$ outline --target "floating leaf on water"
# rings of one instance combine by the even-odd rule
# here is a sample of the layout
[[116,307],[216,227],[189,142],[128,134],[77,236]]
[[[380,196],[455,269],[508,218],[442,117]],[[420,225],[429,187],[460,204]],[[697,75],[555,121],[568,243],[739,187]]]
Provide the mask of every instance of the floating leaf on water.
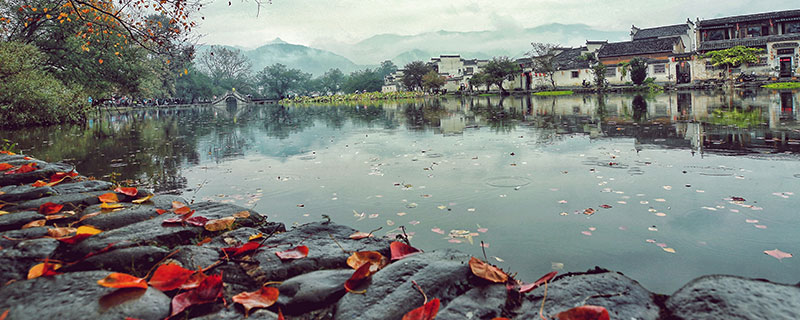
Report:
[[433,228],[430,230],[436,233],[443,234],[445,233],[445,231],[437,227],[435,228]]
[[587,236],[591,236],[592,234],[592,232],[588,231],[581,231],[581,233]]
[[447,208],[447,207],[443,205],[440,205],[436,207],[439,208],[437,209],[443,210]]
[[492,256],[492,258],[493,258],[499,262],[504,262],[504,260],[496,256]]
[[671,253],[676,253],[675,249],[667,247],[665,247],[661,249],[663,250],[663,251]]
[[756,224],[756,225],[753,226],[760,229],[767,229],[767,226],[763,225]]
[[666,185],[662,187],[664,188],[663,189],[667,190],[671,190],[673,188],[670,186]]
[[647,228],[649,229],[647,230],[652,231],[658,231],[658,229],[654,226],[652,226]]
[[470,212],[474,212],[477,210],[474,208],[468,208],[467,211]]
[[783,258],[790,258],[794,256],[790,253],[784,252],[776,248],[777,249],[772,250],[768,250],[762,251],[766,254],[778,259],[782,261]]
[[662,212],[658,212],[654,214],[657,216],[662,217],[666,216],[666,214]]
[[593,215],[595,212],[596,211],[592,208],[588,208],[583,211],[583,214],[588,215]]

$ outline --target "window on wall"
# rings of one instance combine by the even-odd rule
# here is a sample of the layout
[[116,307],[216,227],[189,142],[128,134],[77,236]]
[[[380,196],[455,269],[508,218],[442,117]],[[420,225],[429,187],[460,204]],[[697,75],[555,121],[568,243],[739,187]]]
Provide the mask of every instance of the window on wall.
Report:
[[657,64],[653,65],[653,70],[654,74],[662,74],[666,73],[666,65],[664,64]]
[[760,26],[748,26],[746,32],[746,37],[757,37],[762,35],[762,27]]
[[611,77],[616,76],[616,67],[608,67],[605,72],[605,76],[607,77]]
[[578,78],[580,73],[579,71],[572,71],[571,74],[571,78]]
[[800,22],[790,22],[785,24],[784,25],[784,33],[800,33]]
[[723,40],[727,39],[728,35],[725,29],[717,29],[713,30],[710,30],[706,32],[704,36],[704,40],[708,41]]

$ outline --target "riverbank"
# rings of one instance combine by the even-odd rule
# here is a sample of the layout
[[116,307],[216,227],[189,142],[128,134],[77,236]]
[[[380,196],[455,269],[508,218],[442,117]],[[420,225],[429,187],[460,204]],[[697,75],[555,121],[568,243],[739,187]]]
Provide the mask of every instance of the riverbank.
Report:
[[[150,194],[142,190],[118,189],[112,183],[70,174],[75,168],[69,164],[45,162],[19,155],[0,155],[0,162],[12,165],[0,175],[0,199],[4,213],[0,215],[0,314],[8,310],[8,319],[29,319],[47,317],[63,319],[89,318],[102,319],[162,319],[170,315],[178,290],[160,291],[151,286],[146,289],[117,289],[100,286],[97,282],[115,271],[146,279],[159,264],[174,263],[190,270],[202,269],[206,275],[221,274],[224,302],[217,297],[190,307],[175,317],[207,319],[239,319],[244,317],[244,309],[230,299],[238,293],[255,291],[268,282],[280,292],[277,302],[266,310],[251,312],[251,319],[276,319],[278,308],[290,319],[399,319],[408,311],[422,305],[424,299],[414,284],[420,286],[429,299],[440,298],[441,306],[436,319],[489,319],[502,316],[514,319],[536,319],[543,305],[543,314],[550,317],[577,305],[588,304],[606,307],[613,319],[684,319],[717,318],[764,319],[800,317],[800,285],[782,285],[763,280],[726,276],[704,276],[690,282],[670,296],[653,293],[623,274],[598,268],[585,272],[560,274],[548,284],[524,294],[479,278],[470,271],[469,256],[454,250],[438,250],[412,255],[388,264],[359,287],[365,293],[348,293],[343,285],[354,272],[346,263],[351,251],[377,251],[388,258],[392,240],[373,237],[353,239],[354,229],[324,220],[287,229],[282,223],[269,221],[267,216],[240,206],[212,202],[190,203],[175,196],[161,195],[146,199]],[[28,279],[31,268],[44,261],[63,265],[52,275]],[[77,232],[60,228],[90,226],[102,231],[81,240],[63,238]],[[302,245],[308,248],[308,255],[286,261],[279,259],[276,254]],[[232,222],[221,229],[204,227],[203,220]],[[251,240],[263,246],[254,250],[223,250],[248,244]],[[35,170],[10,174],[22,165]],[[108,193],[113,193],[119,201],[103,201]],[[191,217],[174,213],[192,210]],[[191,209],[182,209],[175,202],[186,204]],[[520,279],[527,283],[536,279]]]

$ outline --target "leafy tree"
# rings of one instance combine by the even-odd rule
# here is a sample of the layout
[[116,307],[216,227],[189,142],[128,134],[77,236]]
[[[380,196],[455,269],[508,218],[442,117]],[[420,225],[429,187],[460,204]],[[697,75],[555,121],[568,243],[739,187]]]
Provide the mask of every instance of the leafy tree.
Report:
[[46,57],[34,47],[16,42],[0,42],[0,76],[0,127],[7,127],[24,126],[34,124],[52,124],[62,122],[76,122],[84,119],[86,110],[89,106],[88,101],[74,88],[70,88],[45,71],[43,63]]
[[200,66],[208,73],[215,85],[225,87],[228,91],[232,88],[239,87],[247,81],[252,65],[248,58],[239,50],[222,47],[212,46],[210,50],[201,55],[199,61]]
[[286,97],[288,93],[292,90],[298,89],[301,83],[305,80],[309,79],[310,75],[303,72],[297,69],[290,69],[281,64],[275,64],[266,67],[256,75],[257,83],[265,88],[268,94],[281,99]]
[[629,64],[631,72],[631,78],[632,82],[636,85],[641,85],[644,81],[647,75],[647,65],[644,59],[637,57],[630,60]]
[[533,69],[537,72],[546,74],[549,78],[553,89],[555,90],[556,86],[554,78],[554,75],[558,68],[556,56],[557,56],[559,46],[555,44],[543,43],[531,43],[533,49],[527,54],[531,57],[533,64]]
[[324,73],[319,79],[320,83],[320,90],[326,93],[336,94],[342,90],[346,78],[343,72],[337,68],[334,68]]
[[423,86],[426,90],[430,90],[436,92],[444,85],[446,81],[446,77],[440,76],[435,70],[431,70],[423,76]]
[[749,48],[742,46],[736,46],[731,48],[720,50],[712,51],[705,54],[704,57],[710,59],[710,63],[716,67],[725,67],[727,72],[725,72],[726,76],[730,73],[731,68],[737,67],[745,63],[755,63],[759,61],[759,54],[764,50],[759,48]]
[[494,84],[498,86],[502,93],[505,93],[506,91],[502,84],[506,80],[510,81],[514,79],[516,74],[520,72],[520,67],[509,58],[507,57],[497,57],[499,58],[494,58],[483,68],[487,76],[487,84],[489,85]]
[[192,103],[197,102],[201,99],[210,99],[215,94],[213,82],[209,76],[198,70],[191,64],[186,70],[186,72],[177,79],[175,84],[176,88],[176,96],[188,102]]
[[595,80],[595,84],[598,89],[602,89],[605,88],[605,84],[606,80],[605,78],[606,66],[601,63],[598,63],[598,64],[591,68],[594,75]]
[[378,71],[383,79],[384,78],[389,75],[397,71],[397,66],[390,60],[386,60],[381,63],[380,69],[379,67]]
[[344,84],[343,91],[350,93],[356,91],[380,92],[383,84],[383,78],[378,70],[379,69],[373,70],[368,68],[360,71],[356,71],[350,74]]
[[479,72],[474,73],[472,77],[468,80],[470,87],[471,91],[473,86],[478,87],[487,84],[486,81],[487,76],[486,75],[483,71],[479,71]]
[[432,68],[421,61],[414,61],[404,66],[404,72],[402,81],[404,86],[410,91],[415,91],[417,88],[422,89],[423,87],[423,76],[428,73]]

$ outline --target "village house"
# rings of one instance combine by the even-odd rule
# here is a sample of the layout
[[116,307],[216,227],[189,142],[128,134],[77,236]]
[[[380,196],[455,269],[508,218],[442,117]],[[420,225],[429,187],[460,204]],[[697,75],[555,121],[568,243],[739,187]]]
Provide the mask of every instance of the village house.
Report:
[[[756,63],[745,65],[732,71],[734,76],[739,73],[748,73],[775,78],[795,78],[800,71],[798,67],[800,40],[800,10],[788,10],[704,20],[697,22],[697,53],[699,57],[710,51],[726,49],[736,46],[742,46],[763,49],[761,59]],[[698,58],[694,64],[696,72],[692,79],[701,80],[720,78],[725,70],[713,66],[705,58]]]

